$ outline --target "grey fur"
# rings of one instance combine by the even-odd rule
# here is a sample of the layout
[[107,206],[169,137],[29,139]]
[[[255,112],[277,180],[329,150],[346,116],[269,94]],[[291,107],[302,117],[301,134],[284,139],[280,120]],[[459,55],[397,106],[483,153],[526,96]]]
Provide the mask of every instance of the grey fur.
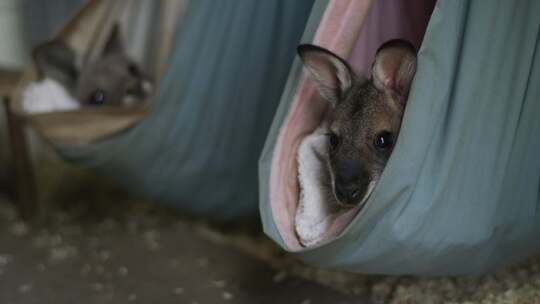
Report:
[[[38,67],[44,75],[61,83],[75,99],[79,101],[83,106],[94,105],[131,106],[139,104],[151,94],[153,89],[153,80],[143,72],[139,66],[128,57],[123,45],[119,27],[115,25],[100,57],[94,62],[89,62],[80,68],[76,66],[76,58],[75,53],[70,47],[59,41],[48,42],[35,48],[34,56]],[[97,101],[96,96],[104,97]]]

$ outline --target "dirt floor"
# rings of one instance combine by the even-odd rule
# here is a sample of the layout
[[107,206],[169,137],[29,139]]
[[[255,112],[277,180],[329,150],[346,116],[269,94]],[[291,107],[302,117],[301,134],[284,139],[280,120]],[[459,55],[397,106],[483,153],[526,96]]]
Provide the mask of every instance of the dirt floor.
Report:
[[64,215],[57,214],[59,224],[51,224],[33,229],[13,217],[12,209],[2,204],[2,224],[0,235],[1,248],[0,252],[0,302],[17,304],[46,303],[201,303],[356,303],[356,296],[344,294],[311,281],[278,273],[264,262],[224,243],[209,241],[197,229],[182,221],[161,221],[160,217],[119,221],[111,219],[81,225],[65,220]]
[[183,217],[173,210],[133,197],[102,179],[71,167],[52,157],[39,167],[38,174],[42,207],[42,217],[32,224],[20,221],[11,201],[0,196],[0,304],[65,303],[200,303],[292,303],[305,304],[328,303],[515,303],[540,304],[540,257],[494,274],[473,278],[429,278],[361,275],[318,269],[306,266],[286,255],[262,234],[257,225],[245,225],[226,227]]

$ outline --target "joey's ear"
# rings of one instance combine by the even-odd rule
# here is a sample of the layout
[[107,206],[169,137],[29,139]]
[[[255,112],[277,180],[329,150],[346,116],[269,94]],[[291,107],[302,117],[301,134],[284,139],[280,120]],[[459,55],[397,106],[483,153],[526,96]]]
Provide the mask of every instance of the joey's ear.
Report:
[[410,43],[404,40],[395,39],[384,43],[378,50],[375,56],[375,60],[372,67],[372,76],[374,85],[380,90],[387,91],[399,97],[403,100],[408,96],[409,89],[416,70],[416,50]]
[[119,24],[114,24],[114,25],[107,41],[104,47],[103,53],[101,54],[105,55],[113,53],[124,52],[124,47],[123,43],[121,30]]
[[76,55],[74,50],[60,40],[52,40],[39,45],[33,50],[33,56],[37,66],[43,77],[49,77],[59,82],[64,86],[69,89],[74,87],[78,77],[78,69],[76,66]]
[[297,51],[304,65],[315,79],[319,93],[333,105],[336,105],[352,85],[354,75],[352,70],[346,62],[338,56],[326,49],[312,45],[306,44],[298,46]]

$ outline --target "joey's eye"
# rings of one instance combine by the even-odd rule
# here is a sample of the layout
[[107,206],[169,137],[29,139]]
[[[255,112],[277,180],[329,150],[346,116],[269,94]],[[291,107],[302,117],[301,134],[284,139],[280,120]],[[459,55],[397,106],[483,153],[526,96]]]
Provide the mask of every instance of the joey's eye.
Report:
[[386,150],[392,147],[393,143],[393,139],[391,133],[387,131],[383,131],[378,134],[375,139],[374,145],[377,149],[382,150]]
[[103,105],[105,102],[106,96],[104,91],[99,89],[95,91],[90,95],[89,101],[88,101],[90,105]]
[[338,147],[340,141],[338,136],[334,133],[329,133],[328,136],[329,144],[331,149],[334,150]]

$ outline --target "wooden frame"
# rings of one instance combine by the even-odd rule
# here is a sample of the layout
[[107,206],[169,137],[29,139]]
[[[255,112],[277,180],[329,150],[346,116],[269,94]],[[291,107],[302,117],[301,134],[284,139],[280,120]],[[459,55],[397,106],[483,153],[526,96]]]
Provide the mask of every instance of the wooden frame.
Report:
[[12,93],[20,78],[20,73],[13,71],[0,71],[0,97],[5,110],[9,141],[11,162],[8,168],[7,181],[5,181],[7,189],[17,204],[21,217],[25,219],[29,219],[35,217],[39,212],[38,207],[36,182],[32,163],[29,156],[26,135],[24,131],[24,124],[22,120],[12,112],[10,105]]

